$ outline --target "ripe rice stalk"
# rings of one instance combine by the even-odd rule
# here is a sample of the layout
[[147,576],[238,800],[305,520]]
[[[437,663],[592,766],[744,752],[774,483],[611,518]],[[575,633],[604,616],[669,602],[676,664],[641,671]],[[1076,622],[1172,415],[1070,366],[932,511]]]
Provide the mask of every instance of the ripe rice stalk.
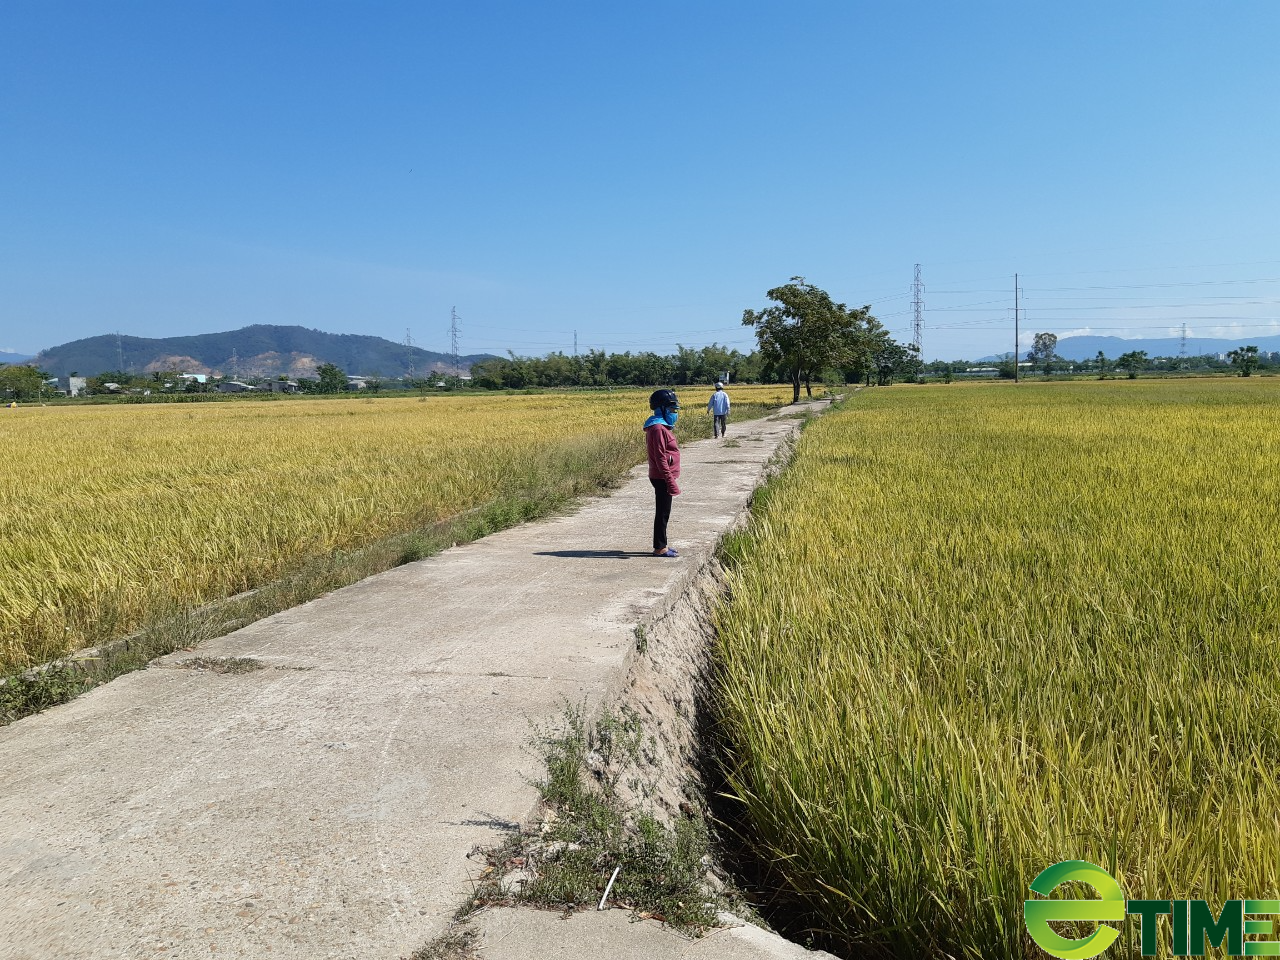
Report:
[[1026,937],[1020,913],[1030,879],[1055,861],[1084,858],[1113,871],[1130,898],[1275,898],[1280,890],[1280,689],[1274,674],[1280,635],[1278,506],[1280,502],[1280,393],[1269,380],[903,386],[864,393],[804,432],[793,465],[761,500],[751,527],[725,545],[732,600],[719,615],[720,711],[731,747],[727,773],[759,857],[770,863],[803,921],[846,955],[1005,957],[1040,956]]
[[[447,395],[424,398],[345,399],[92,406],[29,406],[0,410],[0,438],[9,459],[0,488],[0,675],[125,635],[141,624],[148,609],[197,606],[272,582],[316,557],[360,547],[388,535],[420,528],[501,498],[532,498],[572,477],[582,491],[608,483],[644,456],[641,430],[649,390],[523,395]],[[756,415],[783,401],[787,387],[735,387],[734,401],[744,415]],[[680,424],[684,436],[710,436],[710,421],[697,400],[711,388],[683,388],[688,412]]]

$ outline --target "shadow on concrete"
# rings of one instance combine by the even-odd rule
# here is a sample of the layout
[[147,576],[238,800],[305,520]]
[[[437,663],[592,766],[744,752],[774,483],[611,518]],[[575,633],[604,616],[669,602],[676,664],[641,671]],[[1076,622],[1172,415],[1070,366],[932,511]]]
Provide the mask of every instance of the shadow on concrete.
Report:
[[621,559],[637,557],[650,557],[654,555],[647,551],[601,550],[557,550],[555,551],[537,551],[534,555],[567,558],[590,559],[613,558]]
[[517,832],[521,829],[519,823],[482,811],[478,817],[457,821],[445,821],[449,826],[470,826],[487,827],[507,832]]

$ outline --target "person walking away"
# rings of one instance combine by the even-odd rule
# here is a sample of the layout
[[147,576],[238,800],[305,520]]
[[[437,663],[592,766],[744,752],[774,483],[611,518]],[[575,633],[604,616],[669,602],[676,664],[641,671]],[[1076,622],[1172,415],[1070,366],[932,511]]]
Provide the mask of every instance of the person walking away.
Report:
[[653,555],[660,557],[675,557],[679,554],[668,545],[667,530],[673,497],[679,495],[680,455],[673,429],[678,419],[679,402],[676,393],[668,388],[654,391],[649,400],[652,414],[644,423],[648,455],[649,478],[655,492],[655,515],[653,527]]
[[729,396],[724,390],[723,382],[717,381],[715,385],[715,390],[709,400],[707,410],[713,414],[713,437],[720,438],[726,434],[727,428],[727,419],[731,406]]

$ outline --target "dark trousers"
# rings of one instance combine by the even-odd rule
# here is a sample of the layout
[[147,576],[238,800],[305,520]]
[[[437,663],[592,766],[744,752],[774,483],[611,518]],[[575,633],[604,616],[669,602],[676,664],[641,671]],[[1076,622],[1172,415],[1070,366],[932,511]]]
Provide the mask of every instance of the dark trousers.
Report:
[[665,480],[650,479],[655,491],[655,503],[656,509],[653,528],[653,549],[656,551],[667,547],[667,526],[670,515],[673,497],[669,492]]
[[721,415],[713,415],[713,437],[719,437],[724,436],[727,430],[727,414]]

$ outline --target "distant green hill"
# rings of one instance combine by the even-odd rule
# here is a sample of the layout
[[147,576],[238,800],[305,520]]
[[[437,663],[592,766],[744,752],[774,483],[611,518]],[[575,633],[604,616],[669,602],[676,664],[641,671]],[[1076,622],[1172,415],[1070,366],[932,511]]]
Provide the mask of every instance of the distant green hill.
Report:
[[[235,331],[158,339],[109,335],[78,340],[42,351],[32,362],[55,377],[75,373],[84,377],[121,369],[139,374],[163,371],[242,377],[314,377],[318,364],[333,363],[349,375],[395,377],[409,374],[424,375],[433,371],[452,370],[453,356],[407,346],[374,336],[326,333],[298,326],[253,325]],[[491,353],[459,356],[460,372],[467,373],[472,363],[494,357]]]

